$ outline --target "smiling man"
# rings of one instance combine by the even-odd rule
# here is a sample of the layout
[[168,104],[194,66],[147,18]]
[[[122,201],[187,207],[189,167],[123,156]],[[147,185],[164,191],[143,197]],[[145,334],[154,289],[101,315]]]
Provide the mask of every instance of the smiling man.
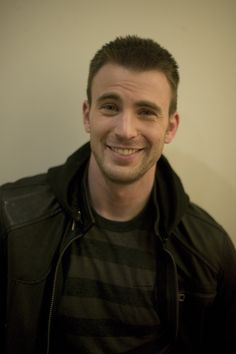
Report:
[[[91,154],[89,166],[89,187],[94,207],[101,215],[114,220],[118,218],[122,220],[128,220],[135,216],[145,205],[152,189],[156,168],[156,163],[160,158],[165,143],[171,142],[178,127],[179,117],[177,112],[169,113],[171,97],[171,89],[166,77],[162,72],[152,69],[141,72],[112,63],[108,63],[101,68],[93,80],[91,100],[84,103],[84,123],[86,131],[90,134]],[[115,200],[115,206],[111,210],[110,199]],[[95,177],[96,184],[92,183]],[[119,200],[122,204],[119,209]]]
[[90,141],[69,157],[64,165],[52,168],[47,173],[2,186],[0,190],[1,211],[0,223],[1,283],[0,297],[1,342],[0,352],[6,354],[58,354],[62,353],[99,354],[197,354],[201,353],[230,354],[235,353],[236,313],[236,252],[230,238],[219,224],[203,210],[190,201],[178,177],[163,154],[164,146],[173,140],[177,131],[180,119],[177,109],[177,91],[179,80],[178,66],[172,55],[155,41],[134,36],[119,37],[103,46],[95,55],[90,64],[86,99],[83,105],[83,121]]

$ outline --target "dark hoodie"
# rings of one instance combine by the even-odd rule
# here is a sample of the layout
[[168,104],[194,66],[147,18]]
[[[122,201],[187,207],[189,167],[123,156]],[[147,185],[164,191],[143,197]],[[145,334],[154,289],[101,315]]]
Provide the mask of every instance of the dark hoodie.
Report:
[[[64,165],[50,169],[48,174],[23,179],[15,183],[2,186],[0,190],[1,212],[0,216],[1,292],[1,344],[0,351],[6,354],[57,354],[49,351],[53,335],[53,321],[63,281],[63,257],[73,241],[79,238],[90,228],[94,221],[90,210],[84,198],[83,187],[83,176],[91,153],[88,143],[71,156]],[[172,169],[166,159],[162,156],[157,165],[154,197],[154,201],[159,210],[155,224],[155,230],[160,246],[158,257],[158,284],[155,294],[155,301],[165,332],[164,341],[170,343],[171,353],[181,354],[210,353],[233,354],[235,350],[234,336],[236,332],[236,256],[234,247],[223,229],[204,211],[189,201],[188,197],[185,193],[179,178]],[[4,290],[7,289],[7,302]],[[2,345],[5,340],[5,352]]]

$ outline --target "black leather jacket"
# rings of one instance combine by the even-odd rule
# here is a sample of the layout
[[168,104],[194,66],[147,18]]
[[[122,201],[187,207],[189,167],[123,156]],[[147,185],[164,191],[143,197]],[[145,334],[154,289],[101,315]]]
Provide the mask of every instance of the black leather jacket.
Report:
[[[69,158],[65,165],[50,169],[48,173],[20,180],[14,183],[4,185],[0,189],[0,305],[1,335],[0,352],[7,354],[56,354],[50,349],[54,339],[53,325],[63,277],[63,257],[73,241],[84,235],[93,223],[93,217],[81,194],[82,178],[90,153],[90,145],[86,144]],[[163,156],[158,163],[156,179],[155,200],[159,213],[154,228],[160,245],[158,258],[157,283],[155,294],[155,304],[165,330],[164,341],[168,341],[171,347],[171,353],[185,354],[202,353],[235,354],[236,316],[236,255],[235,248],[223,229],[204,211],[189,201],[178,178]]]

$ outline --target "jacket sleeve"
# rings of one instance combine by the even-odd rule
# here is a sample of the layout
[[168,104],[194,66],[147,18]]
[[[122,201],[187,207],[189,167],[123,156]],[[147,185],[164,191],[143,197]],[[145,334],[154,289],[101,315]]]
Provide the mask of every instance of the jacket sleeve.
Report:
[[6,317],[6,294],[7,274],[7,270],[6,249],[6,233],[4,229],[4,226],[2,209],[1,187],[0,190],[0,351],[2,354],[3,350],[5,337]]
[[222,248],[222,266],[218,281],[218,290],[216,299],[211,311],[211,319],[208,324],[207,339],[208,344],[206,349],[206,353],[223,354],[232,354],[236,353],[236,346],[235,342],[236,330],[236,251],[232,242],[227,235],[224,239],[224,245]]

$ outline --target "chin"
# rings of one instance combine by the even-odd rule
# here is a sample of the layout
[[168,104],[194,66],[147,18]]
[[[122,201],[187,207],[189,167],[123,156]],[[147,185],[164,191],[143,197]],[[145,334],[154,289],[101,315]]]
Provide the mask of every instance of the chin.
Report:
[[106,179],[115,184],[124,185],[129,185],[136,182],[142,178],[144,176],[145,172],[141,172],[135,173],[132,169],[131,173],[125,173],[125,171],[122,173],[121,171],[117,172],[113,171],[109,170],[111,171],[102,171],[105,173],[103,173]]

